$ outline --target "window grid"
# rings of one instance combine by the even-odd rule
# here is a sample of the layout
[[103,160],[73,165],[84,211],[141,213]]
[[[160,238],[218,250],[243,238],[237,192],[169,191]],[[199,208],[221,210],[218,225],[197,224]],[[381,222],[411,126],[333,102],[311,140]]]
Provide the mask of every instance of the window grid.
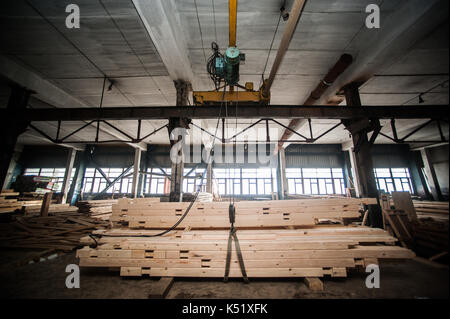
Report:
[[269,195],[278,191],[276,176],[276,170],[269,168],[245,168],[229,169],[215,168],[213,171],[214,177],[218,185],[218,190],[220,195]]
[[[99,171],[95,168],[86,168],[84,180],[83,185],[83,193],[100,193],[107,185],[107,181]],[[124,177],[115,182],[106,192],[107,194],[118,193],[129,194],[132,190],[132,178],[133,170],[131,170],[125,175],[128,177]],[[101,169],[111,182],[122,174],[127,168],[101,168]]]
[[[53,182],[53,184],[51,190],[57,192],[61,192],[64,179],[65,172],[65,168],[26,168],[24,172],[25,177],[26,176],[34,176],[51,177]],[[69,183],[69,187],[73,180],[74,174],[75,176],[75,170],[77,169],[73,169]]]
[[[146,174],[146,180],[144,190],[144,194],[162,194],[166,193],[170,191],[170,180],[166,176],[162,176],[149,174]],[[161,174],[162,175],[165,173],[169,176],[171,175],[171,168],[162,168],[162,170],[158,168],[148,168],[147,171],[149,173]]]
[[407,191],[413,194],[414,192],[408,168],[375,168],[374,171],[377,187],[377,189],[385,192],[400,191]]
[[288,181],[288,188],[289,194],[312,195],[322,195],[341,194],[345,194],[345,185],[343,172],[343,168],[286,168],[286,177]]

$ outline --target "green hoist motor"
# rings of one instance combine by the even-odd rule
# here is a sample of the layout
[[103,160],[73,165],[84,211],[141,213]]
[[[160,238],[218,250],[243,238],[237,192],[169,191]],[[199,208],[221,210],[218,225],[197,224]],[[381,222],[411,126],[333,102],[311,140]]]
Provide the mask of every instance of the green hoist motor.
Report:
[[210,69],[212,74],[216,79],[220,79],[224,81],[227,85],[237,85],[239,81],[239,68],[241,61],[245,61],[245,55],[241,53],[237,47],[228,47],[224,55],[218,53],[218,47],[213,43],[213,49],[216,53],[212,56],[214,63],[214,69]]

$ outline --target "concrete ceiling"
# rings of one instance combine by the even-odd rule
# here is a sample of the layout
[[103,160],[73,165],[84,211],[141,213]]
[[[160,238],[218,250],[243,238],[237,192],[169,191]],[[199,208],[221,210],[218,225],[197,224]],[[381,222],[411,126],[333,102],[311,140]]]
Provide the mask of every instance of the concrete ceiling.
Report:
[[[39,85],[30,107],[100,107],[104,76],[115,82],[110,91],[106,91],[102,103],[103,107],[126,106],[156,106],[175,105],[175,90],[173,84],[178,68],[191,71],[195,91],[213,89],[205,69],[206,59],[211,55],[210,44],[215,40],[224,51],[228,43],[228,0],[77,0],[81,13],[81,29],[69,29],[65,28],[66,6],[74,1],[66,0],[15,0],[0,3],[0,27],[1,55],[9,62],[0,69],[3,76],[13,81]],[[448,0],[430,0],[426,6],[419,1],[403,0],[308,0],[287,53],[272,88],[272,104],[302,104],[312,90],[343,53],[350,53],[354,59],[354,69],[342,75],[343,79],[368,78],[360,89],[362,104],[367,105],[417,105],[421,94],[424,106],[449,103]],[[280,1],[266,0],[238,0],[237,46],[246,54],[246,63],[240,67],[241,83],[252,81],[258,87],[267,60],[265,75],[269,73],[286,24],[282,19],[278,28]],[[165,13],[178,42],[178,48],[182,55],[182,67],[170,62],[171,54],[159,55],[168,47],[153,33],[155,26],[166,21],[157,21],[145,8],[155,9],[169,7],[174,10]],[[373,2],[381,7],[381,29],[367,29],[364,25],[366,16],[365,7]],[[320,139],[318,143],[341,143],[349,140],[349,136],[342,126]],[[439,136],[437,126],[429,125],[410,140],[438,140]],[[331,120],[314,120],[313,135],[318,136],[338,122]],[[26,144],[48,144],[31,129],[20,137],[20,142]],[[424,121],[397,121],[399,135],[406,135]],[[73,140],[92,140],[95,135],[95,126],[90,126],[73,136]],[[112,122],[129,135],[136,135],[136,121]],[[147,143],[168,144],[168,135],[165,129],[147,139]],[[167,123],[161,121],[143,121],[143,135]],[[37,127],[52,136],[56,135],[56,123],[37,123]],[[64,123],[61,134],[67,134],[84,123]],[[1,85],[0,100],[4,108],[9,92],[5,85]],[[117,139],[117,134],[103,128],[100,138]],[[210,132],[215,132],[216,120],[203,121]],[[255,121],[238,120],[237,129],[242,129]],[[392,136],[389,123],[384,123],[383,133]],[[309,126],[303,126],[298,132],[309,137]],[[236,124],[231,119],[227,136],[231,136]],[[65,96],[56,100],[48,87]],[[400,31],[386,29],[397,20]],[[391,143],[387,138],[379,137],[376,143]],[[271,124],[274,130],[281,136],[282,128]],[[422,13],[416,17],[405,9]],[[442,127],[448,137],[448,124]],[[289,9],[293,2],[288,0],[285,5]],[[162,31],[163,35],[171,32],[167,28]],[[265,130],[265,125],[255,126]],[[290,121],[282,120],[285,125]]]

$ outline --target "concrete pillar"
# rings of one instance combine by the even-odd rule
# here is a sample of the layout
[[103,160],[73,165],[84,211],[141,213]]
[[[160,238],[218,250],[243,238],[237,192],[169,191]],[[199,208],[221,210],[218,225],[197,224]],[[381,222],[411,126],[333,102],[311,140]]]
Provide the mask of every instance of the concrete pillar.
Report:
[[61,191],[62,195],[60,199],[60,203],[65,203],[67,199],[68,193],[69,192],[70,180],[72,173],[73,168],[77,152],[75,149],[68,149],[68,155],[66,163],[65,172],[64,178]]
[[288,184],[286,176],[286,167],[285,152],[285,148],[281,147],[278,151],[278,169],[277,171],[279,176],[278,181],[279,185],[278,186],[279,189],[278,192],[281,200],[287,197],[289,193],[288,186]]
[[355,190],[355,196],[357,197],[361,197],[361,185],[359,173],[356,162],[357,162],[356,157],[354,150],[353,146],[349,151],[348,149],[351,168],[353,186]]
[[[182,201],[182,191],[183,193],[182,187],[183,183],[184,161],[182,160],[178,163],[172,163],[171,169],[171,173],[170,196],[170,201],[173,202],[177,202]],[[179,156],[184,157],[184,154],[182,148],[179,152]]]
[[140,168],[141,154],[141,150],[138,148],[135,149],[134,166],[133,176],[132,185],[132,196],[133,198],[137,198],[139,194],[138,191],[139,178],[140,174],[139,175]]
[[439,184],[433,164],[430,157],[430,153],[429,149],[425,148],[420,150],[424,166],[426,180],[429,187],[429,190],[434,200],[438,201],[442,201],[443,199]]
[[70,205],[75,205],[78,200],[82,190],[85,173],[86,168],[89,161],[90,148],[86,146],[86,150],[83,152],[79,152],[76,157],[75,162],[76,171],[73,180],[72,184],[70,186],[66,201],[66,202],[72,204]]
[[13,179],[15,175],[16,169],[23,149],[23,145],[16,145],[14,153],[10,161],[10,162],[5,179],[2,189],[9,189]]
[[[139,174],[138,189],[137,191],[138,197],[143,197],[143,193],[145,189],[146,185],[146,174]],[[148,162],[149,150],[148,150],[144,152],[141,152],[140,169],[141,172],[147,172],[148,164]]]
[[[354,157],[354,162],[351,166],[355,168],[355,175],[357,174],[360,184],[359,195],[363,197],[379,198],[379,193],[376,184],[371,153],[371,144],[368,138],[368,133],[373,131],[374,126],[372,120],[361,118],[363,119],[348,120],[344,120],[343,123],[348,131],[351,133],[353,142],[353,150],[350,158]],[[368,209],[369,213],[368,217],[369,223],[372,227],[382,227],[382,220],[381,209],[379,205],[369,205]],[[350,85],[345,89],[345,93],[348,107],[357,106],[361,106],[358,88],[356,85]]]
[[211,193],[213,193],[213,183],[212,178],[213,172],[212,167],[212,163],[208,163],[207,166],[206,184],[206,192]]
[[354,150],[354,146],[353,141],[348,141],[350,142],[343,143],[342,146],[342,150],[348,152],[348,156],[350,164],[351,179],[352,183],[347,186],[349,187],[353,187],[355,191],[355,196],[357,197],[361,197],[361,184],[359,174],[359,170],[357,169],[356,158]]
[[[15,119],[0,119],[0,144],[2,148],[0,154],[0,187],[4,185],[10,166],[11,160],[13,157],[18,136],[24,132],[29,124],[29,122],[23,121],[19,118]],[[9,109],[22,109],[26,108],[31,91],[21,87],[13,86],[11,92],[7,107]]]

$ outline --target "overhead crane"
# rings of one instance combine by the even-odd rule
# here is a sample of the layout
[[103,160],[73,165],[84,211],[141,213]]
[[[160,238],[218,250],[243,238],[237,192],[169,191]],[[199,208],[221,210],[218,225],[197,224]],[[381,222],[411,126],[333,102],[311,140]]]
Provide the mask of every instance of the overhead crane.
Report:
[[[211,79],[214,83],[215,89],[211,91],[193,91],[193,101],[195,106],[210,105],[219,105],[225,102],[232,102],[249,105],[255,104],[260,105],[266,105],[270,104],[270,89],[285,53],[286,52],[304,6],[305,0],[297,0],[293,5],[284,34],[268,79],[264,79],[260,88],[255,91],[253,82],[247,82],[243,85],[239,84],[240,77],[239,72],[240,64],[245,61],[245,54],[242,53],[237,46],[236,38],[237,32],[237,0],[229,0],[229,44],[224,54],[220,53],[217,43],[213,42],[211,48],[213,52],[212,56],[207,60],[207,71]],[[286,17],[286,11],[283,7],[284,15]]]

